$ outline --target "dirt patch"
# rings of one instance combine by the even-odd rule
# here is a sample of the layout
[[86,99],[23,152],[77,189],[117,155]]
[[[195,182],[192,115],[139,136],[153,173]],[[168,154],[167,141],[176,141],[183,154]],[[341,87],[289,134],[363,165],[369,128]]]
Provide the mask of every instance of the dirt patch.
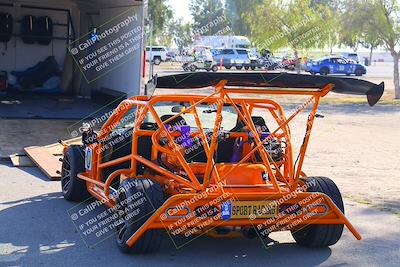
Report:
[[69,133],[71,126],[75,123],[74,121],[58,120],[43,120],[21,119],[0,119],[0,157],[4,157],[14,153],[18,153],[23,152],[23,148],[29,146],[35,146],[46,145],[58,142],[59,139],[68,139],[72,138]]
[[[316,119],[309,147],[308,156],[305,161],[303,169],[309,175],[320,175],[327,176],[335,180],[344,195],[357,201],[369,204],[383,209],[387,209],[395,213],[400,213],[400,184],[398,180],[400,171],[399,153],[400,149],[400,116],[399,108],[392,108],[388,107],[386,112],[379,106],[374,113],[374,108],[360,107],[350,105],[345,108],[338,106],[336,111],[334,106],[321,106],[320,112],[327,116],[323,119]],[[302,132],[301,124],[293,128],[293,132]]]

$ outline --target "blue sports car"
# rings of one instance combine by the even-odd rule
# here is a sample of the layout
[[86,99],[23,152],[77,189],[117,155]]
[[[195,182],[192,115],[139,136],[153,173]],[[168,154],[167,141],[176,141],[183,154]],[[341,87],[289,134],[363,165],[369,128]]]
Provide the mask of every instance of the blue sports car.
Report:
[[320,73],[320,75],[337,74],[345,74],[347,75],[354,74],[357,76],[361,76],[366,73],[366,68],[364,65],[356,63],[354,60],[348,59],[341,57],[326,57],[315,60],[309,61],[306,66],[306,70],[312,74]]

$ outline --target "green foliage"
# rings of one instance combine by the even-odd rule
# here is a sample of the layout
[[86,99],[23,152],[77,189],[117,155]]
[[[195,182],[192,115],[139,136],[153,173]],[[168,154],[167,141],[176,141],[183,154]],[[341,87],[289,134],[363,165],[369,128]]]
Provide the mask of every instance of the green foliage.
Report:
[[172,37],[174,42],[178,47],[181,52],[184,48],[189,46],[193,41],[192,25],[189,23],[183,23],[182,18],[180,18],[176,20],[172,20],[172,21],[168,28],[168,35]]
[[148,3],[149,16],[153,23],[153,33],[154,39],[153,41],[157,40],[157,37],[161,36],[164,31],[165,31],[167,26],[173,15],[170,6],[167,5],[165,0],[149,0]]
[[399,63],[400,55],[399,47],[400,41],[400,6],[397,0],[359,0],[360,10],[360,15],[365,18],[365,24],[362,31],[367,41],[381,41],[386,48],[392,55],[394,63],[394,67],[393,78],[395,90],[395,98],[400,99]]
[[364,25],[362,32],[367,38],[371,38],[371,36],[375,36],[382,40],[383,43],[388,50],[394,53],[396,48],[400,43],[400,7],[398,2],[394,0],[359,0],[360,11],[360,15],[365,18]]
[[192,0],[190,4],[190,11],[193,18],[193,29],[194,33],[198,33],[202,35],[218,35],[229,34],[229,22],[225,13],[225,10],[221,1],[222,0]]
[[255,11],[258,5],[264,1],[262,0],[226,0],[225,5],[226,13],[228,18],[234,35],[238,35],[249,36],[250,32],[250,29],[244,18],[246,13],[251,13]]
[[311,0],[293,0],[284,2],[276,0],[268,1],[266,0],[257,6],[255,12],[247,13],[244,17],[249,26],[251,33],[259,50],[268,49],[275,50],[281,48],[289,47],[294,50],[303,49],[308,49],[316,47],[322,47],[327,44],[328,40],[333,40],[334,35],[329,39],[329,34],[333,20],[333,16],[328,9],[325,11],[326,17],[320,15],[323,10],[319,7],[312,5]]

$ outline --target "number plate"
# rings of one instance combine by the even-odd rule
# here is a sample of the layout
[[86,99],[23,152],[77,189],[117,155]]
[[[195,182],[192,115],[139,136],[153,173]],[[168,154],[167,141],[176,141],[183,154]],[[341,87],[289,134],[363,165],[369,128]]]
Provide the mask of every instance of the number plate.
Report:
[[248,218],[253,215],[259,218],[269,218],[277,216],[277,207],[275,203],[271,201],[232,201],[232,205],[231,218],[234,219]]
[[[223,210],[222,208],[223,214],[222,219],[226,220],[227,219],[248,219],[254,216],[257,218],[271,218],[276,216],[278,211],[276,204],[272,201],[233,201],[231,202],[227,202],[223,203]],[[230,210],[227,210],[229,206]]]

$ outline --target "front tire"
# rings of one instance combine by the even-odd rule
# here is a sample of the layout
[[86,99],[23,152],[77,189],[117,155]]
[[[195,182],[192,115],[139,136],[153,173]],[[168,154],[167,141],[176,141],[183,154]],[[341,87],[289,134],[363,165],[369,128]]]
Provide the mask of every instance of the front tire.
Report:
[[190,65],[189,68],[189,69],[191,72],[195,72],[197,69],[198,68],[194,65]]
[[362,76],[363,74],[363,70],[361,69],[356,69],[355,71],[355,75],[358,76]]
[[[333,245],[338,242],[342,234],[344,225],[342,224],[313,224],[302,228],[299,230],[292,230],[292,235],[298,245],[306,247],[327,247]],[[308,177],[307,180],[308,184],[311,184],[307,191],[310,192],[320,192],[325,194],[330,197],[336,206],[344,213],[344,207],[342,198],[339,190],[335,183],[330,179],[326,177]]]
[[153,59],[155,65],[160,65],[162,60],[161,59],[160,57],[155,57],[154,60]]
[[236,66],[237,71],[238,70],[240,70],[244,67],[240,66]]
[[218,70],[218,66],[217,65],[213,65],[211,69],[213,72],[217,72]]
[[85,171],[84,162],[84,152],[82,148],[78,145],[70,145],[66,150],[64,154],[62,165],[61,178],[61,187],[64,198],[69,201],[83,201],[90,197],[90,195],[87,190],[85,181],[77,177],[77,174]]
[[[126,179],[120,183],[118,191],[118,197],[116,202],[116,206],[118,217],[118,221],[120,222],[116,228],[117,232],[116,242],[119,249],[125,253],[142,254],[157,251],[161,245],[164,233],[163,231],[158,229],[148,230],[138,239],[132,247],[129,247],[126,242],[147,220],[164,202],[164,195],[160,184],[148,179],[142,179],[137,178],[133,179]],[[138,194],[147,199],[144,202],[134,208],[139,208],[139,214],[135,216],[128,216],[133,214],[129,212],[129,206],[140,200],[137,199]]]

